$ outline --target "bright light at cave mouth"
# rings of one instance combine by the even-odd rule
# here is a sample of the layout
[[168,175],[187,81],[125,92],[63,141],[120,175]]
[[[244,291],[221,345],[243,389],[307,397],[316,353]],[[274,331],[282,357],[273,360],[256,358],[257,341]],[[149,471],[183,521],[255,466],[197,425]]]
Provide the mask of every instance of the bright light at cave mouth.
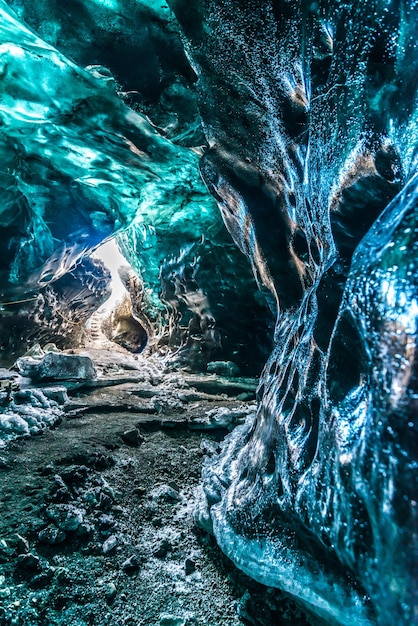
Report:
[[121,253],[114,237],[102,245],[92,254],[92,257],[101,260],[109,270],[111,274],[111,284],[110,282],[111,293],[110,297],[100,306],[96,313],[100,314],[112,311],[117,303],[122,300],[122,299],[127,292],[125,287],[123,284],[119,275],[119,269],[124,266],[130,266],[128,262]]

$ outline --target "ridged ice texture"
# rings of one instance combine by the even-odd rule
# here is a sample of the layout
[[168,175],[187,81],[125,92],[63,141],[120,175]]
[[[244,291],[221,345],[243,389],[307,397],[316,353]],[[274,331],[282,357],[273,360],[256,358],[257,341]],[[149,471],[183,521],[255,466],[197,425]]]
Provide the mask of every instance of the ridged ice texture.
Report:
[[4,2],[0,2],[0,144],[2,200],[0,210],[0,225],[4,242],[0,264],[1,294],[13,293],[13,286],[37,287],[45,285],[65,274],[80,257],[115,232],[128,226],[133,220],[150,225],[165,223],[169,229],[171,221],[179,219],[178,210],[214,213],[213,204],[198,174],[198,156],[190,150],[176,146],[156,132],[146,118],[126,106],[115,92],[116,82],[92,68],[90,72],[78,67],[23,25]]
[[275,348],[260,380],[258,413],[252,421],[232,434],[218,459],[208,461],[204,469],[202,498],[197,515],[198,522],[212,530],[225,553],[252,577],[292,593],[326,621],[339,624],[412,624],[416,618],[416,500],[416,418],[417,218],[416,160],[417,114],[416,2],[273,2],[245,3],[238,0],[202,0],[192,5],[184,0],[170,2],[185,33],[189,55],[198,76],[199,104],[209,147],[200,167],[236,244],[248,255],[260,285],[277,309]]
[[[1,170],[0,241],[4,247],[0,262],[0,296],[6,312],[0,320],[0,347],[25,351],[24,339],[35,336],[69,346],[68,324],[55,325],[62,319],[53,297],[56,289],[67,312],[66,319],[77,319],[80,327],[86,319],[74,303],[74,283],[66,275],[102,241],[115,233],[126,257],[142,277],[147,313],[154,322],[164,321],[164,332],[175,346],[187,344],[180,354],[183,363],[201,371],[213,359],[240,360],[242,374],[259,374],[271,348],[272,315],[257,290],[248,262],[229,238],[216,204],[200,178],[198,154],[205,142],[192,84],[196,76],[187,60],[175,19],[166,4],[136,0],[106,2],[66,0],[56,4],[55,0],[9,0],[19,19],[0,2],[1,83],[0,88],[0,138]],[[32,33],[21,23],[24,19],[43,39]],[[24,319],[25,333],[15,321]],[[81,287],[80,298],[88,297]],[[57,315],[47,313],[52,308]]]
[[157,0],[113,0],[104,2],[99,0],[48,0],[6,0],[22,21],[29,25],[40,37],[82,67],[89,66],[110,83],[114,83],[125,102],[146,114],[154,125],[167,137],[178,144],[186,146],[199,146],[205,143],[194,93],[192,86],[197,77],[187,60],[176,21],[167,4]]

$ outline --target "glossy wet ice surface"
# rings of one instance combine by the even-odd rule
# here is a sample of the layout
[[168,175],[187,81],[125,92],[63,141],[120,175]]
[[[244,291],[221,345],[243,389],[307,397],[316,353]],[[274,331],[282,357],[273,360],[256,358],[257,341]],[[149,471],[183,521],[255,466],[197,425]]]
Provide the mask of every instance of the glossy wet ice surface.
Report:
[[118,311],[116,337],[134,352],[145,345],[189,370],[204,373],[212,362],[230,362],[243,375],[261,375],[256,409],[204,465],[195,521],[211,533],[227,556],[254,580],[285,590],[326,623],[408,625],[416,618],[416,538],[416,400],[417,234],[416,143],[417,133],[416,2],[242,2],[238,0],[170,0],[169,5],[150,2],[37,2],[0,2],[2,71],[0,151],[2,162],[1,346],[8,356],[20,356],[37,340],[58,342],[60,348],[81,345],[85,322],[107,295],[109,274],[85,256],[105,239],[114,235],[137,278],[125,271],[131,309]]

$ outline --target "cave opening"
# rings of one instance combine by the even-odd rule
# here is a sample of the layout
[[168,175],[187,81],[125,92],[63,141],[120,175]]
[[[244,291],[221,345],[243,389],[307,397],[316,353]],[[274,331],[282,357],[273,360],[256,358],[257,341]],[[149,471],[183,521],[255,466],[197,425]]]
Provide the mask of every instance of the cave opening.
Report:
[[143,305],[140,299],[141,290],[135,289],[140,280],[118,247],[116,239],[113,238],[99,246],[92,255],[93,258],[102,261],[110,274],[109,288],[110,292],[108,299],[103,302],[86,322],[87,338],[91,346],[102,347],[112,342],[135,354],[141,353],[145,348],[150,338],[149,335],[155,335],[152,331],[151,322],[147,320],[147,324],[140,321],[145,319],[145,313],[142,309]]

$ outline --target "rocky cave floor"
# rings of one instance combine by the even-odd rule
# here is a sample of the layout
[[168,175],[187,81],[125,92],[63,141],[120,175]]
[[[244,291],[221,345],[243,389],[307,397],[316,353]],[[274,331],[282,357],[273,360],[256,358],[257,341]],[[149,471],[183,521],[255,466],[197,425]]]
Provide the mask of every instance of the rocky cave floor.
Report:
[[220,551],[213,538],[194,526],[193,509],[204,456],[216,453],[220,442],[233,425],[254,409],[256,380],[247,379],[226,380],[216,376],[198,376],[167,371],[156,363],[121,353],[90,350],[100,377],[89,385],[70,385],[62,419],[57,426],[38,435],[11,441],[0,453],[0,626],[94,625],[99,626],[183,626],[195,624],[221,626],[290,624],[304,626],[315,622],[280,592],[255,583],[238,571]]

